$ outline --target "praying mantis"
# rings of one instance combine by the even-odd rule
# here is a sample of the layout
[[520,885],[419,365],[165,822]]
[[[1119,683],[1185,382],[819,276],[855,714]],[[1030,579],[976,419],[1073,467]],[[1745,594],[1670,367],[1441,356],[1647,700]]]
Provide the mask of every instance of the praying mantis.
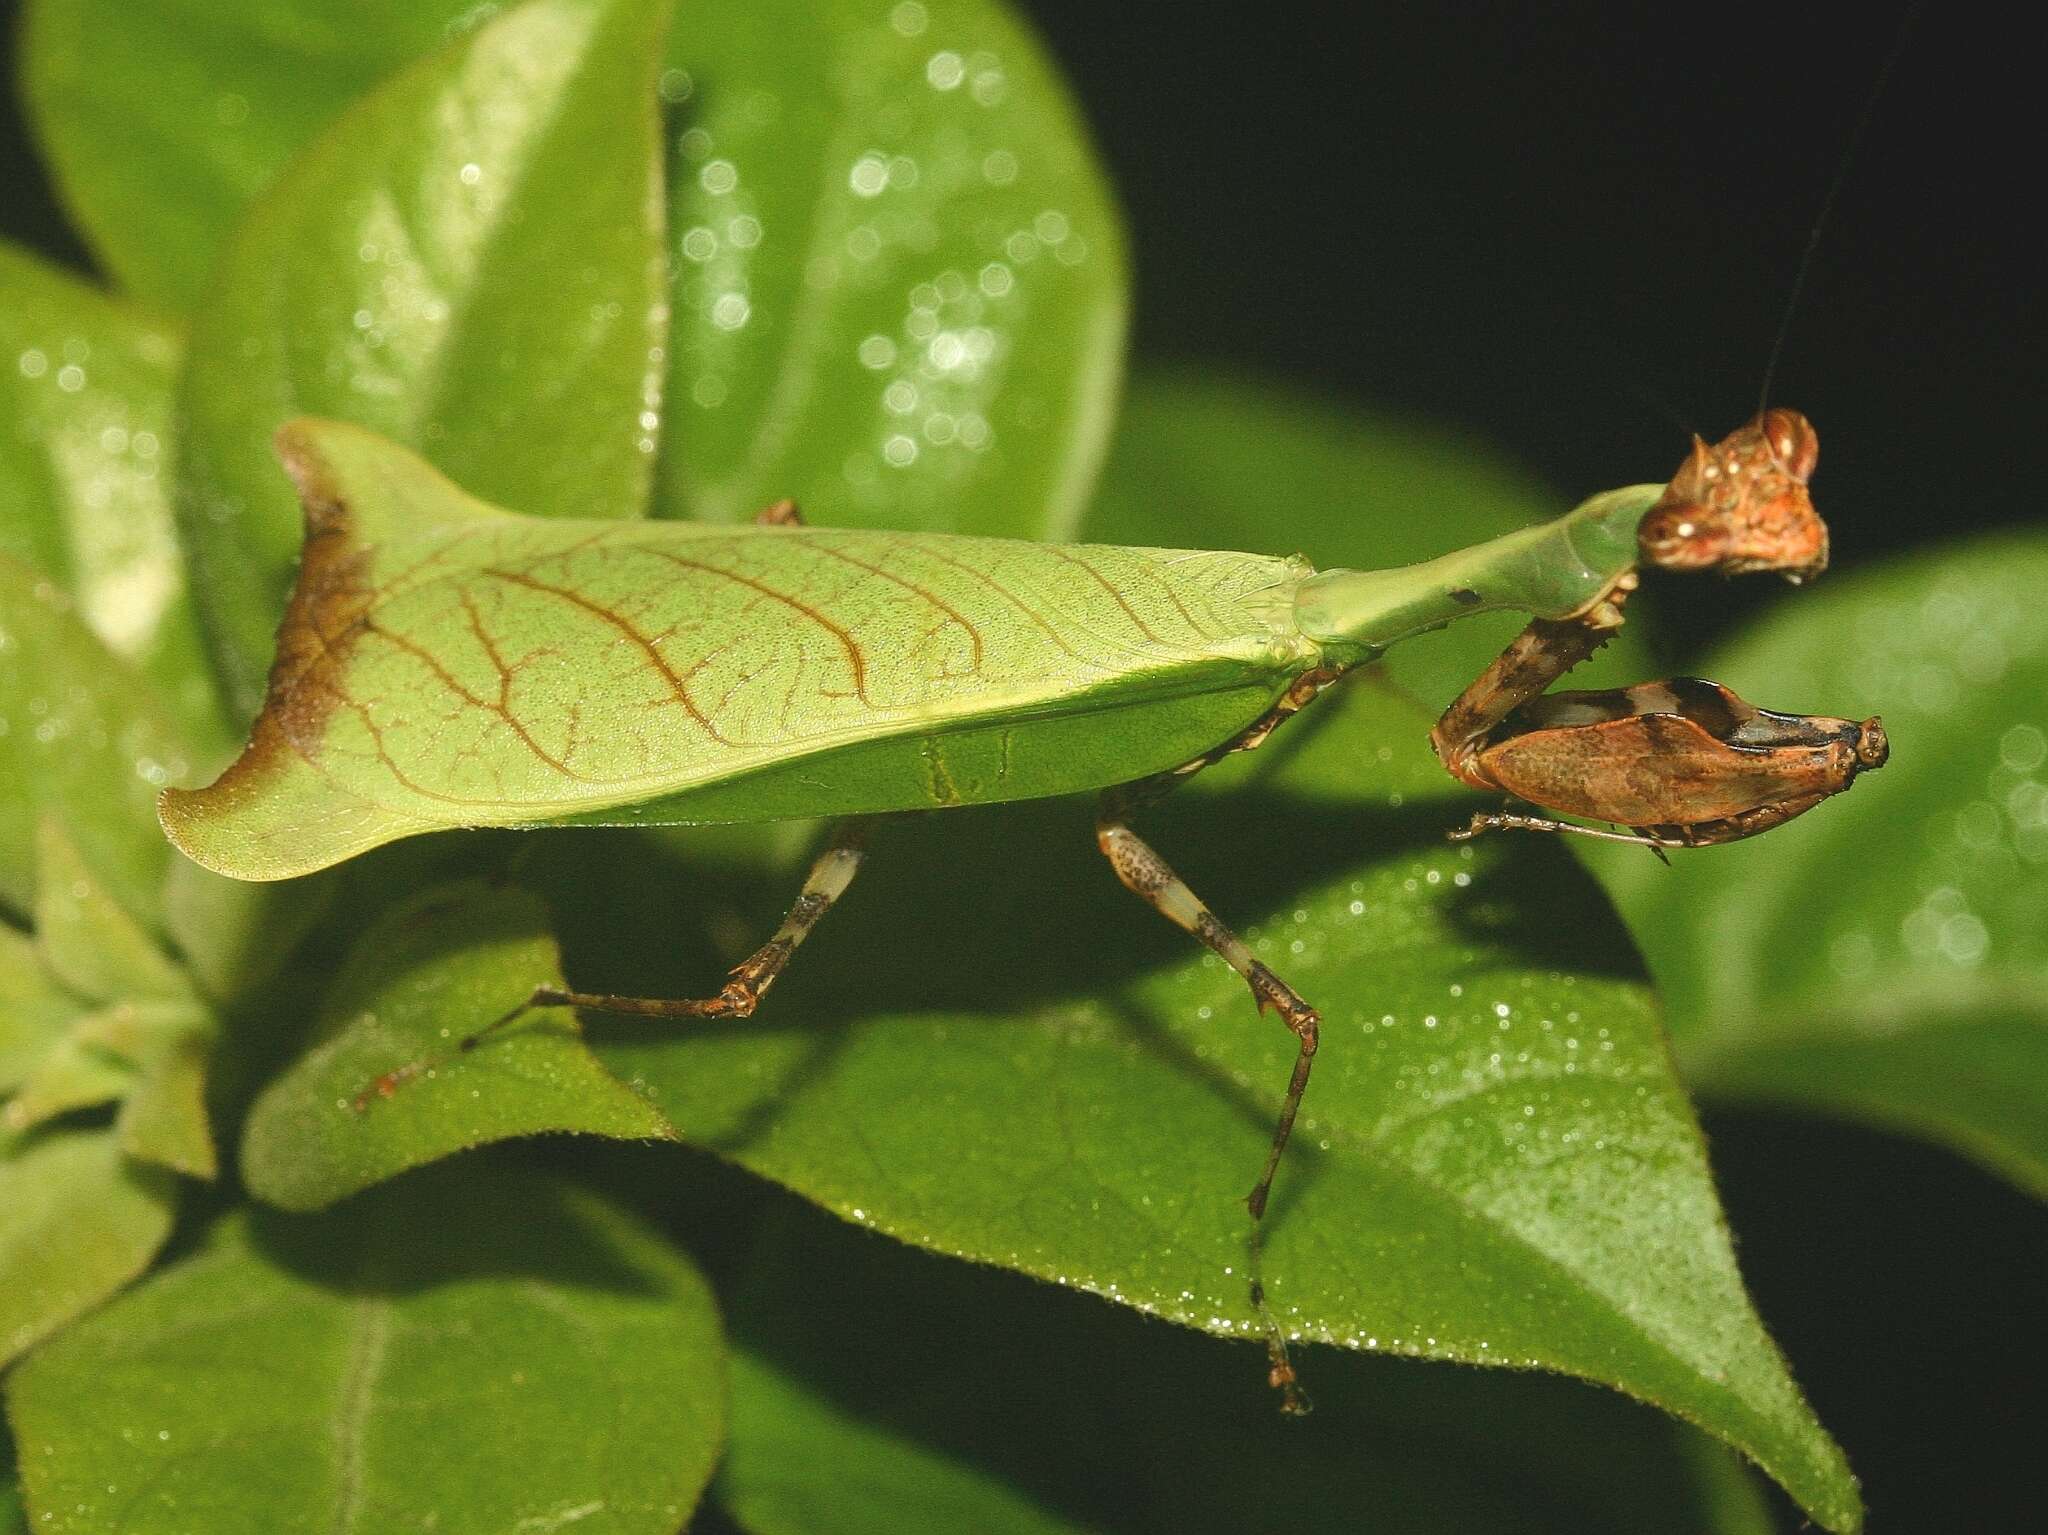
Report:
[[[1641,569],[1810,578],[1826,566],[1827,534],[1807,491],[1819,447],[1804,416],[1775,407],[1712,447],[1699,440],[1673,480],[1601,493],[1559,519],[1397,571],[1316,571],[1300,558],[809,527],[787,502],[747,526],[540,519],[474,500],[406,449],[355,426],[304,418],[284,426],[277,447],[305,505],[306,542],[261,711],[242,755],[208,788],[165,791],[159,813],[171,841],[204,867],[247,881],[304,875],[391,841],[446,827],[692,824],[832,817],[836,824],[779,929],[709,997],[667,1000],[539,986],[519,1009],[478,1029],[465,1048],[533,1008],[570,1007],[664,1019],[748,1017],[861,867],[871,817],[1093,791],[1097,842],[1121,883],[1224,959],[1299,1042],[1269,1151],[1246,1205],[1260,1219],[1310,1078],[1320,1039],[1318,1011],[1261,960],[1132,828],[1135,814],[1195,772],[1260,743],[1339,678],[1403,639],[1474,613],[1511,609],[1533,615],[1523,633],[1448,707],[1429,739],[1454,776],[1561,813],[1631,827],[1615,833],[1518,812],[1476,816],[1468,829],[1576,830],[1667,848],[1744,838],[1805,812],[1886,759],[1881,723],[1768,713],[1713,684],[1685,679],[1600,694],[1546,691],[1617,630]],[[373,1083],[362,1101],[396,1091],[410,1067]]]

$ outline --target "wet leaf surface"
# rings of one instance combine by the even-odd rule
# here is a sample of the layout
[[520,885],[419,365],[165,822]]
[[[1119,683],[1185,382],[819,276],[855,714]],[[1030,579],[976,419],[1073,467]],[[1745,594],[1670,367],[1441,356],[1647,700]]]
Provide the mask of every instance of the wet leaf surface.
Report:
[[[1832,1526],[1855,1524],[1854,1484],[1803,1405],[1743,1296],[1694,1125],[1614,918],[1561,848],[1448,848],[1459,799],[1420,743],[1428,717],[1366,681],[1321,707],[1321,727],[1208,776],[1143,823],[1196,889],[1324,1014],[1324,1041],[1296,1139],[1276,1191],[1261,1268],[1276,1315],[1290,1334],[1367,1350],[1556,1369],[1613,1384],[1709,1426],[1756,1455]],[[601,1058],[657,1102],[680,1132],[856,1221],[939,1251],[1011,1267],[1224,1336],[1258,1336],[1246,1286],[1255,1261],[1241,1199],[1259,1168],[1294,1048],[1284,1029],[1256,1016],[1240,980],[1122,892],[1093,851],[1083,806],[1059,803],[930,817],[882,837],[868,870],[755,1021],[673,1025],[587,1020]],[[687,927],[664,892],[689,888],[684,867],[637,863],[624,839],[588,839],[546,855],[577,983],[656,995],[704,994],[743,945],[698,947],[689,966],[656,962],[657,935]],[[767,931],[776,897],[757,887],[728,921],[734,934]],[[624,904],[602,898],[603,886],[645,893]]]
[[680,11],[661,85],[678,135],[671,173],[674,312],[659,513],[731,521],[791,495],[838,524],[1070,538],[1088,497],[1114,415],[1128,299],[1121,224],[1073,103],[1038,42],[1006,7],[983,3],[892,5],[870,0],[770,0]]
[[737,1289],[732,1444],[716,1485],[718,1498],[756,1535],[936,1528],[1031,1532],[1089,1529],[1379,1531],[1400,1535],[1506,1530],[1581,1535],[1766,1535],[1775,1527],[1755,1476],[1713,1440],[1606,1394],[1543,1376],[1435,1368],[1306,1349],[1299,1358],[1317,1406],[1306,1422],[1279,1416],[1254,1356],[1045,1287],[937,1261],[781,1207]]

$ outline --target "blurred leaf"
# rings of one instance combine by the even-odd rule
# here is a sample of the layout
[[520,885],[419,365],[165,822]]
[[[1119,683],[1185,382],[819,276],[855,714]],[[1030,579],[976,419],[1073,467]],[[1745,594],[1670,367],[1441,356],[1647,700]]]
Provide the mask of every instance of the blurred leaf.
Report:
[[116,1121],[117,1138],[126,1154],[201,1179],[212,1179],[218,1170],[206,1099],[207,1065],[215,1034],[212,1018],[201,1008],[187,1004],[142,1004],[131,1011],[139,1015],[135,1055],[140,1079],[124,1100]]
[[525,0],[440,52],[418,61],[348,109],[267,190],[229,240],[195,321],[181,394],[178,511],[219,667],[238,716],[255,712],[300,535],[299,506],[271,454],[271,434],[290,416],[319,413],[365,424],[418,448],[470,491],[535,513],[618,517],[644,512],[653,464],[653,430],[640,419],[657,397],[657,361],[665,326],[660,137],[654,85],[665,0]]
[[141,670],[195,741],[216,745],[221,728],[178,553],[166,485],[171,387],[180,347],[177,331],[12,248],[0,243],[0,358],[13,359],[0,375],[0,550],[40,570],[75,595],[82,619],[112,650]]
[[236,1214],[214,1229],[203,1248],[41,1350],[7,1382],[34,1528],[56,1535],[104,1535],[109,1528],[262,1535],[295,1528],[374,1533],[431,1528],[443,1535],[491,1535],[564,1528],[614,1535],[669,1535],[684,1524],[711,1469],[723,1432],[723,1352],[708,1288],[684,1259],[611,1207],[555,1184],[476,1163],[405,1181],[319,1219]]
[[0,1095],[14,1090],[45,1053],[66,1033],[86,1004],[62,987],[44,968],[33,939],[0,921]]
[[[569,1131],[626,1138],[669,1138],[673,1133],[654,1106],[606,1073],[581,1042],[574,1020],[564,1009],[539,1010],[464,1054],[460,1040],[520,1005],[538,983],[559,983],[559,967],[544,911],[531,896],[472,882],[431,889],[395,907],[363,935],[322,1006],[322,1040],[265,1091],[250,1114],[243,1146],[243,1176],[255,1197],[291,1209],[318,1208],[409,1168],[482,1143],[544,1131]],[[370,1090],[379,1078],[407,1067],[420,1071],[383,1098]]]
[[125,910],[154,929],[160,922],[159,893],[168,851],[155,817],[154,796],[164,784],[190,776],[192,764],[178,724],[147,685],[105,649],[80,620],[73,605],[49,579],[0,554],[0,781],[9,787],[0,797],[0,902],[25,914],[33,901],[35,826],[46,815],[59,820],[95,875]]
[[216,1169],[204,1093],[206,1056],[214,1034],[213,1021],[183,974],[99,884],[55,819],[44,819],[38,839],[36,935],[30,959],[44,978],[41,1013],[54,1023],[59,988],[99,1007],[89,1012],[77,1005],[35,1063],[26,1069],[0,1120],[9,1131],[22,1131],[74,1110],[125,1099],[116,1126],[117,1140],[128,1154],[207,1179]]
[[976,0],[893,6],[866,0],[762,0],[681,11],[661,87],[683,129],[672,165],[674,320],[659,508],[662,514],[734,521],[792,495],[832,524],[1071,537],[1085,503],[1113,420],[1128,300],[1121,223],[1074,106],[1040,44],[1005,6]]
[[336,882],[316,877],[263,885],[233,880],[204,869],[181,856],[172,856],[164,888],[164,921],[190,974],[209,997],[221,1001],[238,1000],[272,979],[307,935],[322,921],[332,907]]
[[[1145,822],[1193,886],[1324,1013],[1324,1046],[1267,1224],[1264,1285],[1290,1334],[1375,1351],[1558,1370],[1611,1384],[1700,1423],[1752,1453],[1833,1529],[1856,1525],[1854,1482],[1804,1405],[1743,1295],[1692,1119],[1619,924],[1563,849],[1530,843],[1455,850],[1442,844],[1458,799],[1422,743],[1428,716],[1365,681],[1320,705],[1314,726],[1204,776]],[[923,817],[880,838],[867,872],[753,1021],[668,1025],[585,1019],[598,1055],[663,1108],[679,1132],[845,1216],[925,1247],[1022,1270],[1222,1335],[1257,1336],[1243,1195],[1259,1168],[1294,1050],[1281,1026],[1256,1017],[1240,980],[1122,892],[1089,843],[1085,808],[1058,803]],[[656,995],[695,995],[772,923],[775,898],[762,890],[747,940],[674,973],[651,958],[676,914],[623,908],[617,894],[687,881],[608,838],[545,844],[579,984]]]
[[106,1013],[81,1013],[66,1033],[50,1043],[28,1070],[0,1113],[0,1133],[13,1134],[29,1131],[67,1114],[119,1101],[134,1087],[137,1077],[133,1064],[105,1050],[92,1040],[93,1027]]
[[1668,871],[1630,849],[1598,849],[1592,858],[1635,930],[1670,1008],[1674,1043],[1687,1076],[1708,1094],[1815,1109],[1905,1129],[1948,1144],[2039,1194],[2048,1194],[2048,605],[2048,538],[2032,534],[1992,538],[1854,573],[1798,595],[1706,663],[1705,672],[1756,703],[1860,718],[1881,713],[1894,753],[1884,770],[1860,778],[1847,796],[1759,839],[1677,858]]
[[355,97],[397,66],[492,12],[495,7],[417,0],[217,0],[198,6],[167,0],[30,0],[23,43],[23,86],[30,112],[72,215],[106,269],[137,295],[181,312],[198,306],[219,244],[244,207],[296,151]]
[[35,915],[37,951],[51,976],[83,997],[100,1003],[125,999],[194,1000],[189,982],[94,876],[60,822],[46,817],[39,828]]
[[103,1129],[54,1129],[16,1140],[0,1138],[0,1364],[5,1362],[98,1303],[142,1271],[170,1231],[177,1181],[162,1169],[135,1163],[123,1156],[111,1131]]
[[[1417,563],[1563,514],[1590,493],[1615,486],[1576,487],[1569,495],[1549,491],[1483,443],[1422,423],[1377,414],[1281,384],[1200,372],[1151,370],[1134,376],[1084,534],[1093,541],[1235,548],[1274,554],[1301,552],[1320,568],[1384,569]],[[1383,664],[1392,678],[1439,711],[1490,662],[1527,621],[1510,614],[1481,614],[1392,649]],[[1570,677],[1572,687],[1613,687],[1640,681],[1653,670],[1634,624]],[[1660,478],[1655,466],[1635,466],[1614,481]],[[1654,590],[1636,599],[1637,609],[1657,600]]]
[[1769,1535],[1768,1515],[1751,1474],[1713,1440],[1601,1392],[1539,1376],[1437,1369],[1310,1350],[1299,1359],[1319,1409],[1306,1423],[1280,1417],[1250,1354],[1145,1322],[1092,1301],[928,1257],[781,1210],[736,1291],[732,1443],[716,1487],[719,1499],[756,1535],[937,1529],[1037,1532],[1080,1529],[1372,1531],[1382,1535],[1517,1531],[1525,1535]]

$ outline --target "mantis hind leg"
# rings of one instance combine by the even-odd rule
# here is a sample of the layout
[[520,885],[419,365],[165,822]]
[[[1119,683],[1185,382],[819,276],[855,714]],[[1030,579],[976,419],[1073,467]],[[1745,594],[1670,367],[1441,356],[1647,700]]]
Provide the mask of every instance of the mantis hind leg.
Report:
[[[840,822],[809,870],[804,886],[773,936],[732,970],[721,990],[713,996],[693,999],[652,998],[578,991],[550,985],[538,986],[524,1002],[460,1041],[459,1050],[466,1053],[537,1008],[566,1007],[654,1019],[716,1019],[749,1017],[786,967],[797,949],[850,885],[865,855],[866,821],[858,819]],[[356,1098],[359,1111],[374,1097],[388,1097],[405,1081],[424,1072],[431,1063],[422,1060],[384,1075]]]
[[1251,954],[1247,946],[1210,911],[1159,855],[1126,823],[1132,810],[1164,795],[1188,777],[1236,752],[1258,749],[1278,727],[1306,707],[1342,674],[1339,668],[1315,668],[1300,675],[1268,712],[1234,737],[1176,769],[1103,793],[1097,815],[1097,844],[1124,885],[1214,951],[1245,979],[1261,1012],[1273,1009],[1301,1043],[1266,1164],[1245,1202],[1255,1220],[1262,1218],[1276,1171],[1295,1122],[1319,1042],[1319,1016],[1297,993]]
[[1252,954],[1248,946],[1211,911],[1155,850],[1134,832],[1125,820],[1132,803],[1130,794],[1112,790],[1103,797],[1096,824],[1098,845],[1122,883],[1171,921],[1198,938],[1244,978],[1261,1012],[1275,1011],[1300,1044],[1266,1163],[1246,1202],[1255,1220],[1263,1216],[1276,1170],[1291,1135],[1319,1043],[1319,1015],[1304,999]]
[[[1245,1201],[1255,1223],[1263,1219],[1274,1176],[1291,1135],[1319,1044],[1319,1015],[1303,998],[1253,955],[1243,941],[1217,918],[1156,852],[1124,822],[1134,796],[1114,790],[1104,794],[1097,819],[1097,842],[1122,884],[1214,951],[1245,979],[1261,1012],[1273,1009],[1298,1040],[1298,1051],[1265,1165]],[[1295,1416],[1309,1411],[1284,1335],[1268,1309],[1261,1279],[1254,1278],[1250,1296],[1267,1334],[1270,1384],[1282,1394],[1283,1411]]]

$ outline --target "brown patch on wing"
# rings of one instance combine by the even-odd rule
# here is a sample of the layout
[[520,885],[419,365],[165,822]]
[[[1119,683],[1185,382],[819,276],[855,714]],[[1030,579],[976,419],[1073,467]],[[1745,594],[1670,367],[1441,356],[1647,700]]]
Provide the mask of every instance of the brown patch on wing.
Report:
[[332,484],[318,453],[302,445],[289,424],[277,434],[277,449],[298,490],[304,514],[304,538],[298,570],[279,628],[264,701],[242,754],[207,789],[168,792],[164,799],[166,815],[203,814],[208,797],[235,799],[250,791],[287,756],[313,762],[329,718],[348,701],[340,672],[375,600],[367,578],[373,552],[359,544],[349,507]]

